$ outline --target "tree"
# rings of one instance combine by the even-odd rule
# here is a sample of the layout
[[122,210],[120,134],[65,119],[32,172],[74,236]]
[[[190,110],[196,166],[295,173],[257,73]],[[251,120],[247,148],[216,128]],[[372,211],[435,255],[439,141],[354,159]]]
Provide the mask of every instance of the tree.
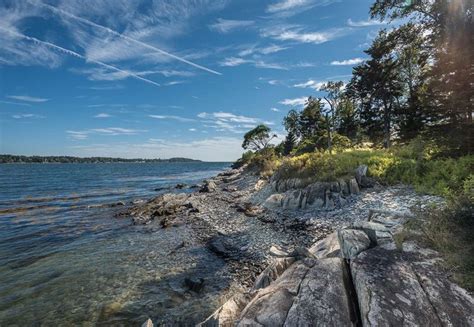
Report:
[[289,131],[284,141],[283,146],[283,154],[285,155],[289,155],[294,148],[295,148],[297,140],[295,134],[291,131]]
[[248,132],[244,136],[244,140],[242,146],[245,149],[250,149],[256,151],[260,151],[269,147],[269,143],[272,139],[276,137],[276,135],[270,136],[270,128],[262,124],[261,124],[256,127]]
[[300,121],[300,113],[293,109],[292,108],[284,118],[283,120],[283,124],[285,128],[288,133],[292,133],[295,137],[297,139],[301,136]]
[[354,68],[353,73],[353,77],[350,83],[351,93],[357,95],[361,100],[361,124],[365,127],[369,137],[373,140],[383,139],[383,144],[385,148],[391,147],[391,135],[393,131],[393,123],[396,107],[402,94],[402,88],[397,62],[393,56],[388,39],[388,33],[385,31],[381,31],[369,49],[364,51],[372,57],[367,61]]
[[395,0],[376,0],[371,9],[371,18],[388,19],[408,18],[419,30],[418,35],[425,35],[420,48],[426,50],[429,70],[427,74],[427,80],[422,85],[425,96],[423,106],[430,110],[425,110],[426,121],[425,126],[432,137],[449,146],[451,150],[460,154],[471,153],[474,142],[472,121],[473,111],[474,85],[472,81],[474,74],[473,56],[474,50],[474,24],[473,20],[474,4],[472,0],[419,0],[415,1]]
[[329,106],[329,109],[325,116],[327,127],[327,147],[330,153],[332,150],[332,131],[336,117],[336,112],[342,100],[343,96],[343,91],[344,83],[341,81],[335,82],[329,81],[319,89],[328,93],[323,98]]
[[323,107],[321,99],[318,99],[310,96],[307,101],[306,105],[302,111],[299,116],[299,129],[302,139],[306,139],[317,138],[324,135],[325,127],[322,115],[322,109]]

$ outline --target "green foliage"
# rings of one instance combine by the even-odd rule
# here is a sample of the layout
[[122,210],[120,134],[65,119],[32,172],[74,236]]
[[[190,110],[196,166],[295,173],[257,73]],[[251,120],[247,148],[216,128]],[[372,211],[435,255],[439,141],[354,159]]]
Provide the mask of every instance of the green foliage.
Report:
[[353,175],[354,169],[363,164],[368,166],[368,174],[382,183],[391,184],[401,183],[413,185],[420,192],[439,195],[448,197],[463,193],[466,189],[472,191],[472,173],[474,166],[474,156],[465,156],[457,159],[447,158],[439,158],[435,159],[430,157],[430,148],[412,144],[409,146],[396,148],[392,151],[386,150],[362,149],[340,151],[332,154],[316,151],[289,158],[285,158],[277,172],[278,176],[283,179],[292,178],[310,179],[314,181],[330,181],[344,176]]
[[[421,227],[425,241],[441,253],[444,257],[446,266],[454,272],[454,278],[462,286],[474,292],[474,252],[474,203],[472,199],[465,195],[461,195],[452,199],[448,202],[447,206],[441,209],[432,208],[420,213],[420,218],[424,223]],[[472,175],[470,179],[472,182]]]
[[280,163],[279,157],[273,148],[268,148],[254,154],[251,158],[249,162],[249,169],[256,169],[261,177],[268,178],[273,175],[276,169],[279,167]]
[[269,143],[274,136],[270,136],[270,128],[262,124],[261,124],[256,127],[248,132],[244,136],[244,140],[242,146],[245,149],[250,149],[255,151],[259,151],[268,147]]
[[255,153],[251,151],[247,151],[242,154],[242,155],[234,164],[233,162],[232,168],[236,169],[241,167],[247,164],[249,164],[255,155]]

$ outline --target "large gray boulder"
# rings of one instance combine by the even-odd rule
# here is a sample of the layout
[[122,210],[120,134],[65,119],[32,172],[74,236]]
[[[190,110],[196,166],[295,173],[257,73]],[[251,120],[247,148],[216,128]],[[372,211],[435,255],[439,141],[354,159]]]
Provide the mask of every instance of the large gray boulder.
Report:
[[238,318],[241,312],[249,302],[251,298],[251,294],[246,293],[242,294],[238,294],[232,297],[227,301],[209,317],[203,322],[196,326],[211,327],[227,327],[234,326],[235,322]]
[[474,298],[463,289],[449,280],[446,273],[441,269],[439,264],[441,260],[438,253],[430,249],[422,248],[413,242],[406,242],[410,244],[403,243],[404,257],[411,262],[411,266],[416,275],[419,282],[436,312],[437,316],[443,325],[448,326],[474,326]]
[[288,313],[285,320],[284,325],[289,327],[296,326],[351,326],[348,300],[345,289],[343,273],[342,259],[338,258],[329,258],[316,261],[314,265],[309,270],[301,282],[298,292]]
[[441,322],[410,264],[406,262],[398,251],[387,246],[379,246],[359,254],[350,264],[354,286],[357,294],[363,326],[442,326]]
[[340,246],[337,234],[337,232],[333,232],[325,238],[317,242],[311,246],[308,250],[315,258],[320,259],[326,258],[337,257],[340,255]]
[[301,282],[312,265],[316,262],[309,259],[296,262],[292,265],[273,283],[267,287],[258,291],[256,295],[243,311],[236,326],[282,326],[285,322],[287,314],[293,303],[293,301],[298,292]]
[[370,247],[371,243],[370,239],[365,232],[361,230],[349,229],[343,229],[338,231],[338,238],[341,250],[341,256],[346,259],[352,259],[356,257],[360,253],[364,251]]
[[281,258],[274,258],[270,264],[262,271],[255,281],[253,286],[252,291],[255,291],[266,287],[270,285],[274,281],[292,264],[296,261],[296,257],[285,257]]

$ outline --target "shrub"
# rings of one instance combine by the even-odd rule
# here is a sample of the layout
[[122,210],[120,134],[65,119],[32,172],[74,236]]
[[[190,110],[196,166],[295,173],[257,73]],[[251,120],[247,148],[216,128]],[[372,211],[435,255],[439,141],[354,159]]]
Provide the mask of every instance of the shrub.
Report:
[[450,199],[445,208],[441,209],[431,208],[422,213],[421,219],[424,223],[421,228],[426,242],[441,253],[445,260],[445,264],[453,273],[454,279],[462,286],[472,291],[474,290],[474,250],[474,207],[472,199],[464,195]]

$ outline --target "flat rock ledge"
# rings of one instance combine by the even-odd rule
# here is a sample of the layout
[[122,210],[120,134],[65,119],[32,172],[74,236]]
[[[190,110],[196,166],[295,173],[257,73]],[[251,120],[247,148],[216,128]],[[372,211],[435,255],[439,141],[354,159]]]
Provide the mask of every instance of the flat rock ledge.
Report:
[[235,295],[198,326],[423,326],[474,326],[474,298],[464,290],[450,281],[437,263],[441,260],[435,251],[423,248],[412,242],[406,242],[397,247],[392,237],[400,230],[400,224],[411,217],[399,212],[374,210],[370,212],[368,221],[355,223],[343,229],[338,230],[306,249],[287,251],[283,248],[273,247],[270,252],[275,257],[272,262],[257,278],[253,287],[246,293]]

